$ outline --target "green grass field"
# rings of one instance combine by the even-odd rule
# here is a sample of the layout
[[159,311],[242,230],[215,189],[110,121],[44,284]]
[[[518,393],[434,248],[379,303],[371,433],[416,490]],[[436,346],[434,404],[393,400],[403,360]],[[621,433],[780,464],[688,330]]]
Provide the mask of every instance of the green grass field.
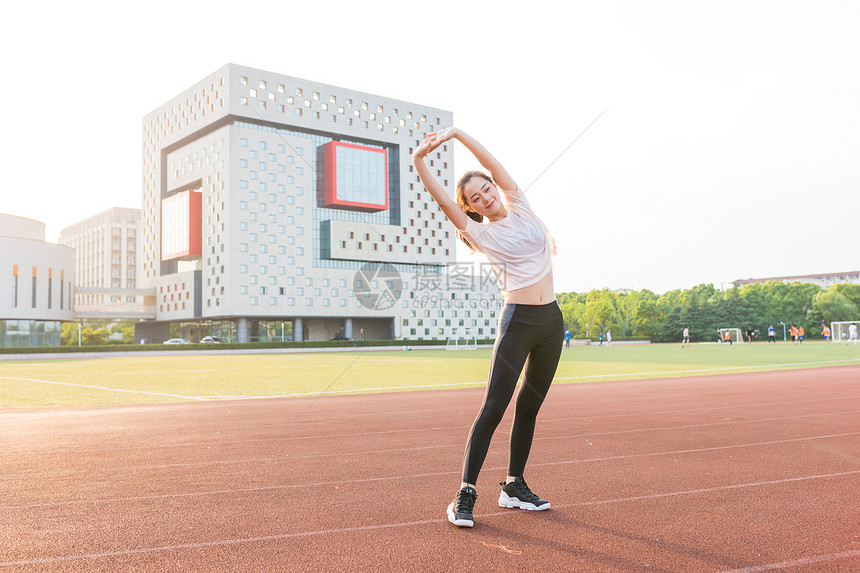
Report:
[[[238,399],[474,387],[485,385],[491,350],[483,349],[471,351],[430,350],[219,355],[192,355],[74,358],[43,360],[0,360],[0,407],[11,408],[89,405],[135,404],[180,401]],[[733,373],[860,364],[860,347],[834,343],[808,342],[800,346],[761,343],[733,346],[702,344],[684,350],[677,344],[653,345],[616,345],[612,347],[574,347],[565,349],[556,376],[555,384]]]

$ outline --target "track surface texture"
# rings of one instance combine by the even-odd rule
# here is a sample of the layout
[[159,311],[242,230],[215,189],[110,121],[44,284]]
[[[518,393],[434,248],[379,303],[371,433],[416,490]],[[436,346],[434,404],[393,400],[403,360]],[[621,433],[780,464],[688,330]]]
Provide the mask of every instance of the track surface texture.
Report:
[[533,490],[553,504],[549,511],[533,512],[498,508],[499,481],[505,477],[511,409],[497,432],[479,480],[474,529],[460,529],[448,523],[444,510],[458,488],[464,443],[484,392],[479,389],[117,407],[5,410],[0,413],[0,572],[111,571],[664,571],[680,572],[755,571],[860,571],[860,366],[762,373],[553,386],[540,416],[526,478]]

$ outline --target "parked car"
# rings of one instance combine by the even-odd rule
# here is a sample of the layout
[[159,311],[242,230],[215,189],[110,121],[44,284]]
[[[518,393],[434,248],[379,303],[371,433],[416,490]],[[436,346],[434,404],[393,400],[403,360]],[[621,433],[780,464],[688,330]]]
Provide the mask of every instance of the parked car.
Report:
[[219,344],[223,342],[223,341],[220,337],[216,336],[207,336],[200,340],[201,343],[214,344]]
[[163,343],[165,344],[192,344],[188,340],[181,338],[175,338],[167,340]]

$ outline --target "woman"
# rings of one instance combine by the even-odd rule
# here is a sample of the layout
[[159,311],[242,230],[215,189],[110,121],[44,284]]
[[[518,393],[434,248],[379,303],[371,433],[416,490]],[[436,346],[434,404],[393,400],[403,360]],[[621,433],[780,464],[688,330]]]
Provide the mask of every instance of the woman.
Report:
[[[545,510],[551,504],[532,493],[522,477],[532,443],[536,418],[554,376],[562,349],[564,327],[561,312],[555,299],[552,270],[552,239],[511,176],[481,144],[461,130],[453,127],[429,134],[413,153],[413,162],[422,183],[457,230],[460,237],[473,249],[486,255],[496,270],[505,303],[500,316],[484,402],[470,432],[465,453],[461,487],[447,511],[449,521],[460,527],[473,527],[473,508],[477,496],[475,485],[493,434],[513,396],[521,371],[525,368],[524,384],[517,397],[515,415],[511,432],[508,475],[502,486],[499,502],[500,507]],[[457,140],[470,151],[489,174],[473,171],[466,173],[457,184],[457,201],[453,201],[431,173],[424,160],[427,155],[449,140]]]

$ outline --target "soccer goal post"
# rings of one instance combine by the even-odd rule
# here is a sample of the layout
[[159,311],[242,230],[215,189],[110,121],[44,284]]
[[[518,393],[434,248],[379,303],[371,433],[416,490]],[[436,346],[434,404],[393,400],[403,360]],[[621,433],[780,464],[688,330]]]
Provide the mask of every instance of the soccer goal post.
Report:
[[719,328],[720,336],[720,341],[725,342],[726,338],[725,338],[727,331],[729,334],[729,336],[732,343],[736,343],[743,344],[743,337],[740,328]]
[[847,321],[831,322],[831,334],[833,342],[845,341],[849,341],[849,333],[851,324],[856,325],[856,329],[860,337],[860,320],[853,321]]
[[463,331],[459,331],[455,329],[451,336],[448,337],[446,346],[446,350],[477,350],[477,340],[476,336],[472,334],[470,329],[466,329]]

